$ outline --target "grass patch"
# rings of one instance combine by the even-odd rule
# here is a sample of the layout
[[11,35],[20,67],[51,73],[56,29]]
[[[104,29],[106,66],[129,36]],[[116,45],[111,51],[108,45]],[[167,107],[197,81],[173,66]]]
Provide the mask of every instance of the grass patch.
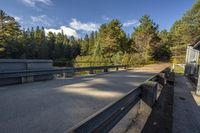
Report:
[[183,74],[184,72],[184,68],[180,66],[176,65],[175,64],[174,72],[178,74]]

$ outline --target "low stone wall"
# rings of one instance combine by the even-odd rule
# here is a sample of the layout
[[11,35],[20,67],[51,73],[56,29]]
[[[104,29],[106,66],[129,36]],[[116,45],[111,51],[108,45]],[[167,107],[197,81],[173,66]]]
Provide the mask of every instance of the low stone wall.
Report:
[[[38,70],[53,69],[53,64],[52,66],[53,61],[51,60],[39,60],[35,59],[31,60],[23,59],[0,59],[0,73],[3,72],[10,72],[26,70]],[[15,77],[3,79],[0,80],[0,85],[5,85],[21,83],[33,82],[34,81],[39,81],[53,79],[53,74],[47,74],[43,75],[32,76],[22,77]]]

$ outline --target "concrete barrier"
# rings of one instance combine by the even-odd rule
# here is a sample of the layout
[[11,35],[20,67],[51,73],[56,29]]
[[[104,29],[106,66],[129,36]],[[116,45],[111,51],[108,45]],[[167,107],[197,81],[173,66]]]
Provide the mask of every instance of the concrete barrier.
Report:
[[156,100],[158,96],[157,97],[157,93],[158,87],[159,87],[157,82],[152,81],[148,81],[144,83],[143,82],[141,89],[142,89],[142,93],[141,97],[142,101],[143,101],[148,105],[151,107],[152,107]]
[[[0,59],[0,73],[3,72],[9,72],[18,71],[23,70],[21,71],[32,70],[38,70],[49,69],[53,69],[52,60],[36,60],[18,59]],[[53,79],[53,74],[42,74],[44,75],[31,76],[17,77],[13,77],[2,79],[0,81],[0,85],[5,85],[21,83],[25,83],[29,82],[38,81],[44,80]]]

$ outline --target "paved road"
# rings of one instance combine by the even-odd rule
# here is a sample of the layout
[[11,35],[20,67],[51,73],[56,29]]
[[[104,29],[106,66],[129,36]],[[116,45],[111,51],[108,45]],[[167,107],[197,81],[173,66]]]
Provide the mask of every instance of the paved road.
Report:
[[185,77],[182,75],[178,75],[177,73],[175,80],[174,95],[173,114],[173,133],[200,133],[200,97],[196,95],[195,94],[196,89],[195,88],[191,82]]
[[[62,133],[74,125],[79,122],[98,111],[98,110],[115,101],[120,98],[128,92],[136,87],[148,78],[165,67],[167,65],[160,65],[160,67],[151,67],[153,66],[145,67],[149,70],[140,71],[143,69],[138,69],[134,71],[129,71],[113,72],[113,73],[97,75],[80,77],[76,77],[68,79],[50,80],[52,81],[39,82],[24,84],[2,87],[0,87],[0,133]],[[150,68],[155,71],[149,72]]]

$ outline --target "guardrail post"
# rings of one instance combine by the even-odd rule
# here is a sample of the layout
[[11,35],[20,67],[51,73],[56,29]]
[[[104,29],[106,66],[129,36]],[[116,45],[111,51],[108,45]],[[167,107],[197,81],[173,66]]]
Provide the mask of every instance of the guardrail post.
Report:
[[94,70],[92,68],[89,70],[89,74],[94,74]]
[[33,76],[30,76],[26,77],[21,77],[21,83],[26,83],[33,82],[34,81],[34,77]]
[[167,83],[172,84],[170,85],[174,85],[175,77],[175,73],[173,72],[169,72],[167,78]]
[[152,81],[148,81],[144,83],[143,83],[141,88],[142,90],[142,94],[141,98],[143,102],[144,101],[148,106],[152,107],[156,100],[158,96],[157,91],[160,89],[158,85],[160,85],[156,82]]
[[64,72],[64,77],[72,77],[76,74],[75,73],[74,71],[69,71],[71,72]]
[[164,86],[165,85],[167,80],[166,81],[165,73],[160,73],[157,75],[158,79],[158,83],[159,83]]
[[108,68],[104,68],[104,72],[108,72]]
[[116,67],[116,71],[120,70],[118,69],[120,68]]
[[67,77],[67,73],[63,72],[61,75],[63,78]]
[[[95,72],[95,70],[101,70],[104,72],[108,72],[111,68],[116,70],[117,71],[120,69],[118,68],[123,68],[124,66],[125,70],[127,66],[123,65],[101,66],[83,67],[73,68],[53,68],[52,65],[52,61],[47,60],[27,60],[29,61],[23,60],[17,60],[19,61],[11,60],[0,60],[0,63],[3,63],[1,67],[0,68],[0,78],[1,80],[0,85],[6,85],[10,84],[23,83],[37,81],[48,80],[53,79],[54,76],[63,77],[70,77],[74,76],[75,72],[89,71],[89,74],[94,74]],[[10,65],[10,63],[13,63],[13,65]],[[25,65],[24,63],[25,61]]]
[[[166,74],[162,73],[158,76],[154,76],[150,79],[138,87],[134,89],[125,96],[120,99],[114,103],[108,106],[99,112],[90,117],[68,130],[69,133],[83,133],[81,132],[93,133],[91,132],[100,133],[109,132],[133,107],[135,105],[139,102],[139,106],[140,106],[138,111],[144,111],[145,115],[147,114],[149,116],[152,110],[152,107],[155,106],[155,103],[159,96],[161,92],[163,86],[159,83],[163,83],[164,86],[165,84],[165,75]],[[106,67],[102,68],[100,68],[106,70]],[[109,67],[112,68],[116,68],[114,67]]]

